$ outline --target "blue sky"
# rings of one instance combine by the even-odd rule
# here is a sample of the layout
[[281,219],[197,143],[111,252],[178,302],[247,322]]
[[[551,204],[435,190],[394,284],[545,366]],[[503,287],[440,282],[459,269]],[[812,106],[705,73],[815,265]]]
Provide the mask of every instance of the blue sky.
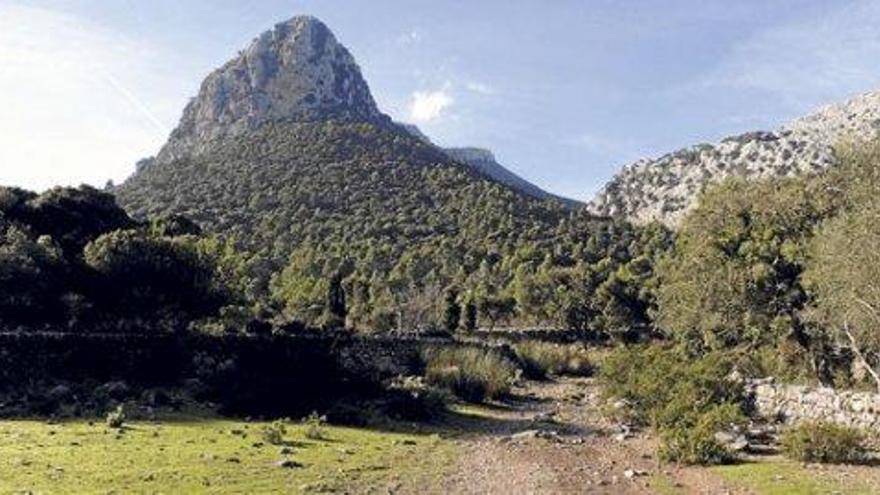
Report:
[[820,105],[880,86],[880,2],[869,0],[679,0],[485,1],[355,0],[209,0],[0,0],[0,183],[40,189],[56,184],[119,182],[132,172],[136,159],[156,153],[204,76],[273,24],[299,13],[322,18],[356,57],[381,108],[398,120],[414,122],[438,143],[450,146],[474,145],[492,149],[501,163],[547,190],[587,200],[622,164],[747,130],[773,128]]

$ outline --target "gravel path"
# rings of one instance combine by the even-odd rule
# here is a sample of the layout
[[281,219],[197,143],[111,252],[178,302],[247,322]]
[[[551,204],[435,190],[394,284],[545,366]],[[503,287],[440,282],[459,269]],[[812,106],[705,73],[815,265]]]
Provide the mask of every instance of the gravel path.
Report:
[[604,419],[599,410],[598,389],[591,379],[566,379],[549,382],[529,382],[513,392],[518,399],[510,404],[474,414],[467,414],[458,420],[462,430],[474,432],[461,438],[465,453],[454,475],[447,480],[442,490],[447,493],[490,494],[576,493],[641,494],[662,492],[661,484],[677,493],[692,493],[731,494],[748,493],[730,489],[707,471],[695,469],[671,469],[667,466],[660,466],[654,457],[654,441],[643,433],[635,432],[623,440],[619,427]]

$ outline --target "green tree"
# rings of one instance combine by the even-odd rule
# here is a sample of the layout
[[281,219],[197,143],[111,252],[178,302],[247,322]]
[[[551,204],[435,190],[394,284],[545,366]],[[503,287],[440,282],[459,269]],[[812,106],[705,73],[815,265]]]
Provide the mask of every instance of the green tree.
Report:
[[472,298],[468,298],[464,306],[464,327],[466,331],[471,332],[475,331],[477,328],[477,307]]
[[337,272],[330,278],[327,297],[327,306],[330,317],[331,325],[344,326],[347,314],[346,303],[346,296],[342,281],[343,278],[341,273]]
[[35,240],[24,231],[14,226],[4,225],[0,216],[0,322],[8,328],[20,325],[31,327],[44,323],[56,323],[63,319],[62,308],[60,300],[66,282],[65,269],[60,250],[48,236]]
[[458,291],[452,288],[448,288],[445,293],[444,326],[447,331],[451,333],[455,332],[458,328],[460,323],[462,310],[458,300]]
[[514,315],[516,307],[516,300],[510,297],[505,297],[487,297],[481,300],[478,307],[479,312],[482,317],[489,321],[490,328],[494,329],[499,322],[508,322]]
[[225,288],[218,285],[215,276],[216,270],[210,260],[203,257],[188,243],[162,238],[156,238],[139,231],[127,230],[105,234],[86,246],[84,253],[85,264],[99,276],[97,297],[106,311],[128,317],[134,316],[150,320],[165,320],[173,322],[213,315],[227,302]]
[[703,194],[697,207],[683,221],[672,252],[659,263],[656,318],[661,328],[671,332],[693,350],[725,349],[740,345],[755,346],[777,343],[781,338],[792,338],[807,349],[810,344],[798,314],[808,300],[800,279],[805,257],[805,246],[815,225],[830,214],[830,202],[825,199],[831,193],[818,181],[807,179],[776,179],[751,183],[741,180],[729,180]]
[[817,232],[810,245],[810,256],[804,276],[805,284],[813,295],[813,302],[807,313],[808,318],[827,329],[838,344],[849,348],[880,390],[880,297],[880,253],[877,248],[880,243],[880,199],[876,198],[880,186],[880,141],[856,149],[845,148],[841,155],[842,164],[830,174],[834,189],[842,199],[843,204],[837,216],[825,222]]

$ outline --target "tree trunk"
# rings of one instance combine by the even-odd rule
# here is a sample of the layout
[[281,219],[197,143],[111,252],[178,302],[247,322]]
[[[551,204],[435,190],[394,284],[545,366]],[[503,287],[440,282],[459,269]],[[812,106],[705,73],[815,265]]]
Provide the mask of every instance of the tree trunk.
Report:
[[880,392],[880,375],[871,365],[861,350],[854,336],[850,331],[847,323],[845,322],[843,330],[850,342],[850,346],[859,361],[871,376],[875,382],[878,392]]

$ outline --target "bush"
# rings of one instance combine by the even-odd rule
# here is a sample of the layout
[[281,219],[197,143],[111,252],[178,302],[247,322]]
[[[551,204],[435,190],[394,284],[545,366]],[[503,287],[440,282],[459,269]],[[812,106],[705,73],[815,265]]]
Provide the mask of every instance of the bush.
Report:
[[326,416],[321,416],[316,413],[318,412],[313,412],[303,421],[306,426],[305,437],[311,440],[323,440],[327,437],[324,432],[324,426],[327,420]]
[[476,348],[446,348],[429,350],[425,353],[426,367],[426,379],[431,384],[448,389],[457,396],[467,401],[476,402],[499,398],[508,393],[518,374],[518,370],[514,364],[494,351]]
[[720,430],[726,429],[730,424],[739,422],[742,417],[737,407],[731,404],[725,405],[713,408],[709,412],[697,416],[696,424],[689,424],[685,422],[670,425],[662,429],[659,456],[663,461],[694,465],[726,464],[734,461],[737,457],[717,440],[716,433]]
[[728,462],[734,457],[714,437],[715,433],[745,420],[743,408],[745,395],[741,384],[728,379],[732,368],[731,361],[724,356],[715,354],[693,359],[678,349],[653,346],[638,346],[615,351],[604,360],[600,376],[606,398],[617,400],[620,406],[613,412],[622,420],[650,426],[659,432],[662,442],[660,453],[666,460],[690,464],[714,464]]
[[514,346],[515,353],[526,376],[533,379],[542,379],[552,375],[589,376],[593,370],[588,357],[586,349],[577,345],[563,345],[533,341],[519,343]]
[[282,445],[284,442],[284,436],[287,432],[284,422],[280,420],[276,420],[270,424],[266,425],[262,428],[262,437],[265,442],[272,445]]
[[106,419],[106,423],[108,427],[115,428],[122,428],[126,419],[126,416],[123,405],[119,405],[115,410],[107,414]]
[[389,384],[385,394],[383,411],[386,416],[399,420],[418,421],[430,421],[439,418],[446,412],[449,395],[447,391],[428,386],[421,377],[398,377]]
[[818,422],[798,425],[787,430],[783,433],[780,441],[783,453],[787,456],[797,461],[839,464],[865,463],[867,451],[865,435],[860,430],[828,423]]

